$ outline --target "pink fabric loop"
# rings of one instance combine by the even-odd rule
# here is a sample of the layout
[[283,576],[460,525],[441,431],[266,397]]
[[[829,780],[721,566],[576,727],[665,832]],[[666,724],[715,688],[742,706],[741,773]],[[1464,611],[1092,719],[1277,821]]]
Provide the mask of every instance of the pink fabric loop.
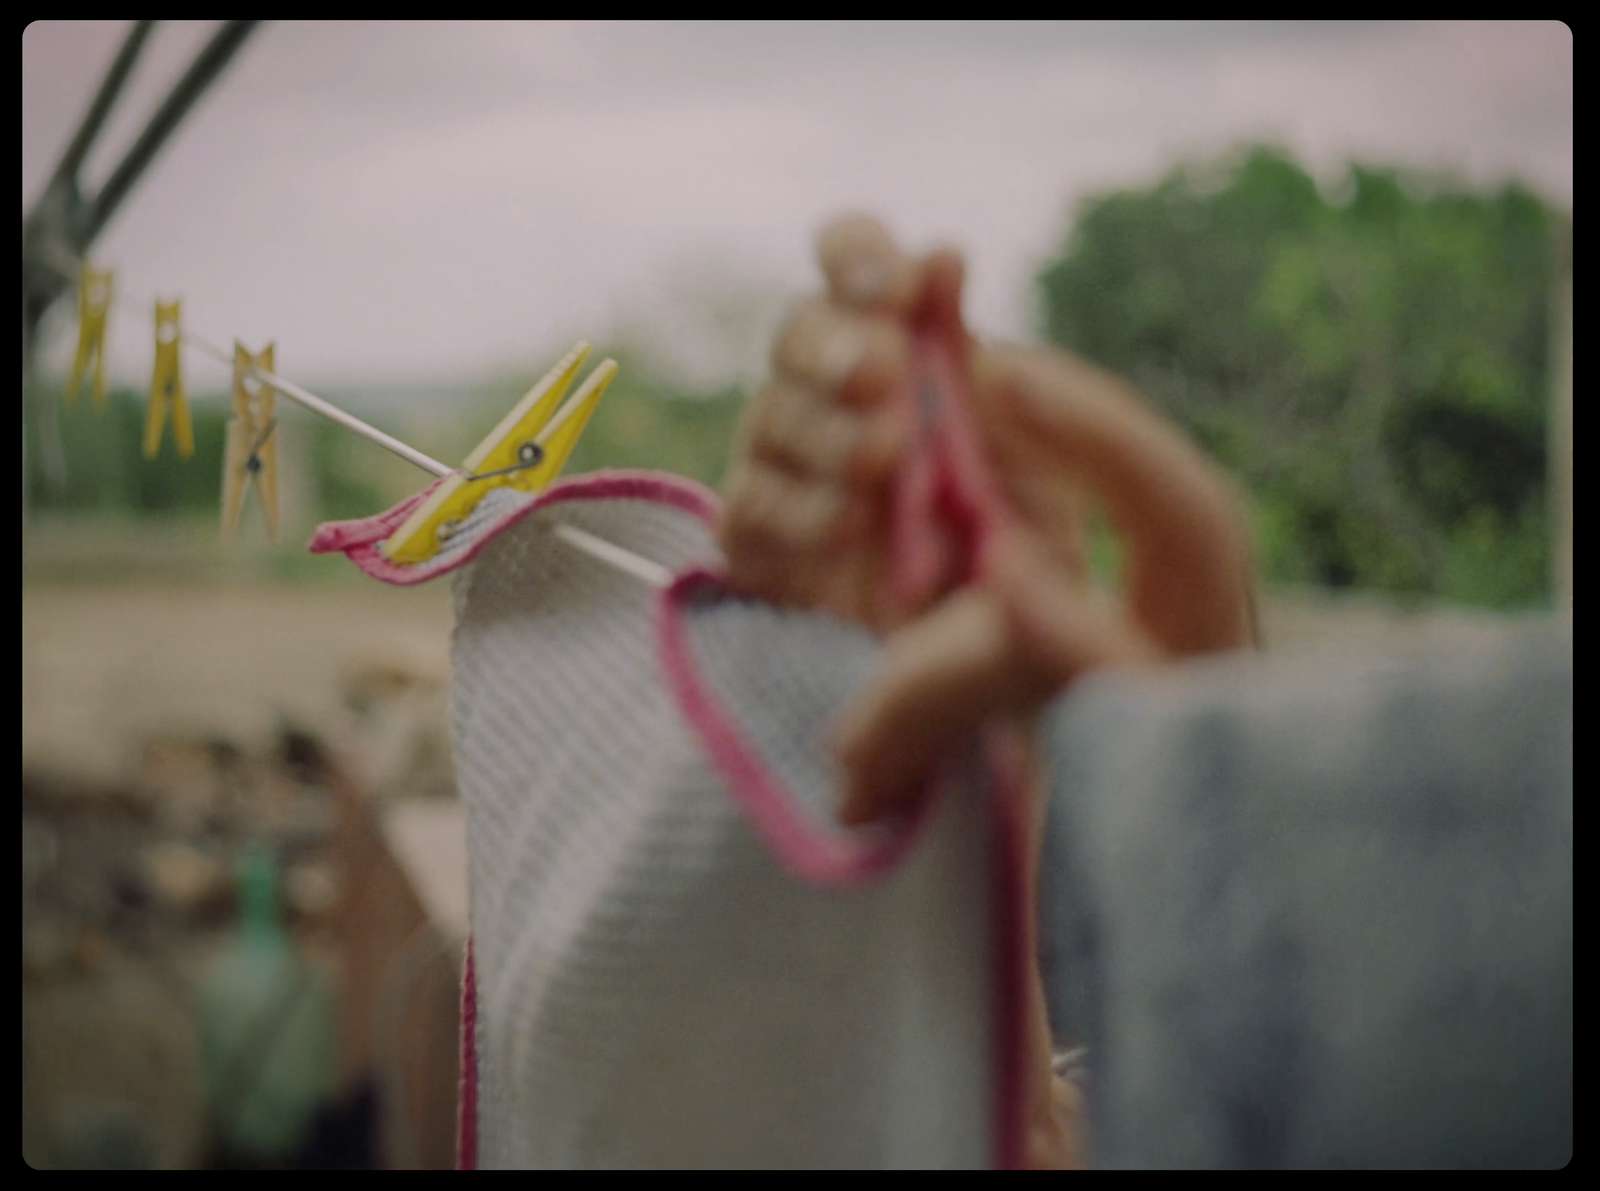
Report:
[[893,399],[918,429],[917,445],[904,458],[892,487],[889,543],[891,593],[898,607],[915,614],[947,592],[979,577],[988,543],[1007,518],[1006,507],[990,471],[970,405],[960,327],[945,329],[927,321],[917,330],[910,381]]
[[[896,398],[920,428],[917,444],[902,464],[892,491],[889,551],[892,594],[899,607],[915,614],[950,590],[980,578],[988,548],[1010,514],[990,469],[968,391],[966,341],[955,306],[923,309],[914,319],[914,355],[910,383]],[[987,733],[984,751],[990,771],[995,829],[993,850],[994,900],[995,1162],[1003,1170],[1025,1166],[1029,1106],[1026,1021],[1030,962],[1025,943],[1032,899],[1026,884],[1025,776],[1019,760],[1009,755],[999,734]]]
[[476,984],[472,942],[470,936],[465,944],[460,1017],[460,1058],[457,1131],[457,1170],[475,1170],[478,1163],[477,1148],[477,1048],[476,1043],[477,1021]]
[[887,824],[867,829],[824,829],[808,819],[793,796],[748,740],[715,692],[704,681],[688,641],[683,618],[683,607],[694,598],[727,591],[722,575],[703,569],[684,573],[659,595],[657,606],[657,645],[662,672],[687,723],[696,731],[713,765],[749,819],[753,829],[785,866],[802,879],[828,885],[848,885],[863,882],[889,870],[912,844],[933,802],[933,792],[926,793],[911,811]]

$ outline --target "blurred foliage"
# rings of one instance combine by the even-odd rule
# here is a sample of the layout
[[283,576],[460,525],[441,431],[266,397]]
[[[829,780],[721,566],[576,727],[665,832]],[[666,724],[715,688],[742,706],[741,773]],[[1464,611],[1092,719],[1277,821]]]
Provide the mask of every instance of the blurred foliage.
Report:
[[1045,336],[1127,376],[1245,483],[1254,499],[1261,562],[1269,579],[1440,596],[1464,603],[1505,607],[1544,601],[1550,593],[1546,490],[1547,361],[1555,218],[1536,195],[1514,184],[1488,194],[1390,169],[1354,166],[1337,192],[1326,195],[1300,166],[1280,151],[1258,147],[1208,165],[1179,167],[1150,189],[1106,193],[1084,204],[1065,244],[1039,275]]
[[[228,413],[227,401],[216,397],[190,401],[196,451],[187,460],[176,452],[169,427],[154,460],[141,454],[146,394],[134,390],[112,389],[104,411],[83,399],[66,408],[56,394],[43,389],[30,393],[31,416],[27,430],[27,496],[32,507],[52,512],[151,515],[192,514],[218,516]],[[299,460],[282,458],[303,448],[314,480],[314,501],[323,516],[361,516],[381,508],[379,489],[343,467],[342,447],[353,436],[330,423],[293,412],[280,425],[280,465],[294,469]],[[56,424],[64,475],[59,483],[51,483],[45,462],[51,449],[47,418]],[[46,412],[45,402],[56,404]]]
[[[1548,599],[1550,551],[1545,487],[1549,302],[1557,218],[1535,195],[1516,185],[1485,193],[1388,169],[1354,166],[1336,191],[1324,191],[1292,158],[1257,147],[1210,164],[1177,168],[1151,188],[1104,194],[1084,204],[1063,247],[1038,275],[1045,336],[1129,377],[1243,482],[1252,497],[1259,550],[1267,579],[1435,596],[1483,606],[1514,607]],[[214,539],[227,407],[220,397],[194,399],[196,454],[178,459],[169,436],[155,461],[140,455],[144,394],[118,389],[102,413],[85,400],[65,409],[57,391],[40,385],[25,395],[25,492],[30,510],[200,524]],[[744,397],[737,389],[700,392],[642,348],[603,346],[622,367],[568,465],[567,473],[626,466],[674,471],[715,487],[721,482]],[[413,467],[358,437],[281,401],[285,542],[275,573],[299,575],[312,563],[292,543],[318,520],[363,516],[387,507],[428,481]],[[373,420],[440,460],[460,461],[537,377],[530,373],[412,404],[365,395]],[[1115,538],[1101,526],[1090,537],[1097,572],[1114,573],[1121,562]],[[64,482],[45,482],[54,441],[66,466]]]
[[[144,395],[113,389],[103,411],[85,398],[66,408],[56,393],[41,390],[29,394],[30,419],[25,447],[28,466],[26,478],[27,496],[32,507],[71,512],[142,512],[158,514],[215,509],[219,496],[226,428],[225,406],[220,403],[191,404],[196,453],[187,461],[177,455],[169,429],[156,459],[147,461],[142,454]],[[47,417],[59,427],[59,448],[65,474],[62,484],[49,483],[44,460],[54,445],[48,442]]]
[[[220,539],[220,496],[227,417],[227,401],[214,395],[191,399],[195,452],[188,460],[177,454],[169,429],[154,460],[142,457],[145,393],[113,388],[103,411],[85,399],[65,408],[56,387],[36,386],[26,392],[24,496],[34,522],[25,546],[25,569],[30,575],[101,580],[148,574],[299,580],[334,576],[338,570],[300,548],[315,521],[325,516],[361,516],[384,507],[382,488],[341,465],[348,433],[299,410],[279,411],[281,542],[275,546],[268,540],[255,496],[247,493],[238,540],[226,546]],[[54,476],[47,462],[53,452],[62,467]]]

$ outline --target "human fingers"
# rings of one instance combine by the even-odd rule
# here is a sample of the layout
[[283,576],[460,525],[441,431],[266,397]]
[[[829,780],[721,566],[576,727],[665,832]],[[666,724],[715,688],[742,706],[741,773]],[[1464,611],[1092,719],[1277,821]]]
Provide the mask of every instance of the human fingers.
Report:
[[1041,677],[1033,687],[1047,698],[1087,671],[1114,666],[1148,665],[1161,661],[1164,653],[1162,645],[1114,603],[1068,572],[1061,560],[1037,535],[1013,529],[1004,533],[990,551],[984,582],[1008,628],[1008,638],[1017,657],[1028,659],[1031,669]]
[[901,436],[896,419],[834,405],[797,382],[784,378],[767,385],[753,402],[744,436],[744,454],[792,474],[821,484],[836,483],[845,488],[869,488],[888,473],[899,454]]
[[905,329],[891,318],[859,314],[819,297],[802,302],[788,318],[775,339],[772,360],[775,373],[821,396],[828,402],[850,408],[865,409],[880,408],[907,375],[911,347]]
[[[1042,490],[1048,490],[1050,474],[1080,477],[1090,495],[1100,502],[1127,548],[1126,597],[1133,614],[1165,648],[1176,654],[1196,654],[1237,647],[1249,641],[1249,550],[1240,503],[1227,479],[1176,429],[1154,412],[1123,382],[1065,353],[1001,349],[985,352],[974,368],[985,433],[1002,474],[1041,477]],[[1011,493],[1028,500],[1026,485],[1011,484]]]
[[1090,576],[1089,550],[1087,526],[1090,501],[1080,482],[1062,469],[1059,461],[1047,447],[1033,442],[1008,454],[1000,476],[1006,496],[1014,508],[1025,513],[1025,523],[1042,529],[1040,539],[1054,556],[1067,576],[1075,583],[1088,583]]
[[764,543],[793,552],[808,551],[826,543],[837,533],[847,509],[842,495],[830,485],[816,483],[751,459],[737,466],[726,487],[725,509],[721,528],[724,539],[735,547]]
[[908,309],[919,291],[920,262],[900,251],[883,225],[870,215],[850,214],[831,221],[818,236],[817,255],[832,299],[859,309],[899,315]]
[[898,623],[893,609],[884,606],[879,596],[883,586],[880,556],[858,544],[870,540],[870,530],[845,528],[815,548],[800,550],[787,546],[770,537],[755,537],[737,549],[724,545],[730,588],[745,596],[760,599],[776,605],[830,612],[878,631],[886,631]]
[[871,821],[917,792],[930,762],[998,716],[1031,715],[1073,678],[1089,670],[1154,663],[1162,658],[1160,648],[1116,608],[1076,581],[1056,556],[1025,532],[1011,530],[995,542],[983,583],[962,590],[890,638],[881,665],[840,714],[832,743],[846,775],[840,815],[847,824]]
[[1028,703],[1045,677],[1018,671],[1008,624],[989,594],[976,587],[958,591],[935,609],[891,635],[877,671],[843,708],[834,729],[833,748],[845,774],[838,817],[846,824],[869,823],[914,795],[933,760],[947,753],[953,743],[968,738],[998,710]]
[[1030,1135],[1029,1164],[1031,1169],[1048,1170],[1087,1169],[1088,1145],[1086,1122],[1087,1112],[1082,1091],[1069,1081],[1053,1075],[1050,1079],[1046,1120],[1037,1123]]

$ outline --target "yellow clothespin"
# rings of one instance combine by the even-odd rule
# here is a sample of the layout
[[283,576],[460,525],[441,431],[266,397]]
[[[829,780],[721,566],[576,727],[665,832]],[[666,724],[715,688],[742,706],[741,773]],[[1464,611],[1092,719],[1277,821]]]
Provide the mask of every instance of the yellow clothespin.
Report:
[[104,374],[105,333],[108,308],[111,300],[114,271],[95,271],[85,263],[80,272],[80,335],[65,394],[65,403],[70,406],[75,404],[91,355],[93,359],[92,394],[96,407],[103,410],[106,405]]
[[252,367],[274,372],[274,344],[253,357],[236,341],[233,366],[232,413],[227,430],[222,506],[224,540],[232,540],[236,532],[245,491],[252,478],[259,493],[269,535],[275,545],[279,539],[277,492],[276,483],[275,390],[259,378],[252,392],[247,382]]
[[164,303],[155,302],[155,360],[142,450],[146,458],[155,458],[158,453],[163,429],[169,410],[172,417],[173,436],[179,454],[186,458],[192,456],[194,448],[192,426],[181,374],[179,350],[180,330],[180,302]]
[[591,345],[580,341],[531,389],[467,458],[461,470],[444,481],[380,547],[392,562],[415,564],[432,557],[489,490],[502,485],[529,492],[541,490],[559,474],[602,396],[619,368],[613,360],[602,361],[564,405],[560,400],[589,355]]

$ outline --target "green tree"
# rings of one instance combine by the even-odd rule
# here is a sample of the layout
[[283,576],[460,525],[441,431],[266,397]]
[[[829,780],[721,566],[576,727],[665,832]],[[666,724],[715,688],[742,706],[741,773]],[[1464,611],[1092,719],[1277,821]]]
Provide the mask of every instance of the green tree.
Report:
[[1544,473],[1553,216],[1534,194],[1515,184],[1487,194],[1396,170],[1354,166],[1333,198],[1283,152],[1257,146],[1225,161],[1176,169],[1151,188],[1105,194],[1085,203],[1062,250],[1038,275],[1046,336],[1128,376],[1245,482],[1255,498],[1263,563],[1270,578],[1438,595],[1471,603],[1510,607],[1548,597],[1548,565]]

